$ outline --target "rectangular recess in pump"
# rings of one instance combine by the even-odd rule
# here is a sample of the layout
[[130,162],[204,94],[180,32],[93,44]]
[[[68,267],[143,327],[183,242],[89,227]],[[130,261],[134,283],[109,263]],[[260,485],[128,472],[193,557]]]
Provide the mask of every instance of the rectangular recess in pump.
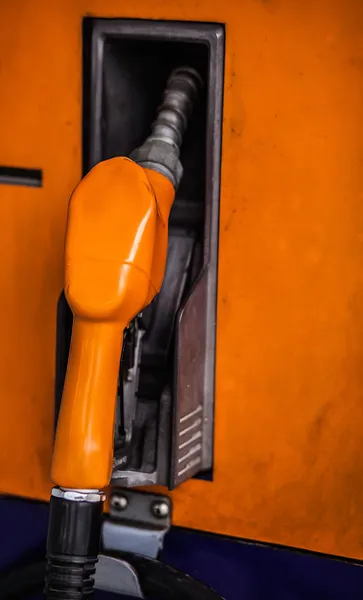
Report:
[[[169,75],[174,68],[186,65],[197,70],[203,79],[204,89],[191,123],[186,132],[180,159],[185,171],[170,215],[168,257],[163,287],[146,318],[136,323],[137,328],[143,327],[141,350],[134,353],[123,387],[123,414],[132,415],[134,425],[128,454],[115,461],[114,482],[118,480],[121,485],[160,483],[172,488],[192,476],[212,469],[213,457],[214,382],[215,360],[218,234],[224,58],[224,25],[211,23],[85,18],[84,23],[84,114],[83,169],[85,173],[98,162],[115,156],[128,155],[143,142],[149,133]],[[130,382],[135,377],[136,393],[129,394]],[[127,430],[117,443],[121,444],[128,434]]]

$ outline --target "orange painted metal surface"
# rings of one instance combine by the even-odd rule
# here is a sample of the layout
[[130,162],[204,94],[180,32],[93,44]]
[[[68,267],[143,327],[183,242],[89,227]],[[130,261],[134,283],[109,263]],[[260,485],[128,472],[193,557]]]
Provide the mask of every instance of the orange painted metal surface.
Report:
[[75,189],[69,202],[65,250],[65,295],[74,315],[70,353],[57,428],[52,465],[52,481],[60,487],[102,489],[109,485],[112,471],[114,429],[118,376],[124,328],[149,303],[160,289],[167,257],[168,219],[174,196],[174,187],[163,175],[144,169],[127,158],[114,158],[97,164]]
[[43,168],[44,189],[0,187],[2,277],[1,281],[0,408],[0,488],[5,492],[48,499],[53,431],[56,302],[63,282],[63,245],[68,197],[81,177],[81,18],[86,15],[225,22],[226,39],[218,299],[215,462],[213,482],[191,480],[173,493],[175,522],[180,525],[363,559],[363,368],[363,4],[358,0],[231,0],[227,3],[208,0],[190,0],[120,3],[113,0],[16,1],[0,4],[1,93],[0,98],[0,164]]

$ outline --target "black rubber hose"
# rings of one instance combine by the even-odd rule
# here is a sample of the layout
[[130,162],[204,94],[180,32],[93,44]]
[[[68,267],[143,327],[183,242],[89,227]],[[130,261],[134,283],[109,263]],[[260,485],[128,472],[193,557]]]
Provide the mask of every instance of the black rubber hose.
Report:
[[103,501],[76,501],[51,495],[47,545],[47,562],[45,582],[45,592],[47,600],[89,600],[93,594],[94,576],[100,545],[100,535],[103,510]]
[[[119,552],[113,557],[122,559],[130,564],[135,570],[139,578],[140,586],[145,597],[157,598],[159,600],[223,600],[223,598],[213,590],[201,582],[169,565],[157,560],[135,554]],[[109,552],[108,555],[113,556]]]
[[[122,554],[117,553],[112,556],[125,560],[134,567],[138,575],[140,586],[145,597],[161,600],[222,600],[221,596],[204,584],[162,562],[126,553]],[[0,600],[25,600],[31,593],[41,593],[44,584],[45,560],[39,560],[30,564],[24,564],[0,574]]]

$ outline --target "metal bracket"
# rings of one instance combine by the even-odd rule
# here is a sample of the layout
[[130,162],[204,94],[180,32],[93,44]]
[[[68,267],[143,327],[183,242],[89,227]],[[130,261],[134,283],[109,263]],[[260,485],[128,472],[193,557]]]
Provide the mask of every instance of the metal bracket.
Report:
[[96,566],[95,581],[95,589],[111,592],[114,594],[121,594],[129,597],[144,598],[140,585],[137,574],[134,568],[125,561],[114,557],[100,555]]
[[[169,498],[161,495],[122,489],[111,494],[110,501],[109,517],[106,517],[102,525],[101,540],[103,551],[112,553],[123,552],[132,553],[155,559],[158,555],[162,548],[165,535],[170,528],[172,506]],[[95,584],[96,588],[125,594],[132,597],[143,598],[137,574],[131,565],[125,561],[110,557],[101,556],[96,571]]]
[[102,529],[102,544],[105,551],[119,552],[118,551],[134,553],[151,558],[156,558],[162,548],[164,537],[171,525],[171,502],[168,497],[155,494],[122,489],[111,494],[109,518],[105,519]]

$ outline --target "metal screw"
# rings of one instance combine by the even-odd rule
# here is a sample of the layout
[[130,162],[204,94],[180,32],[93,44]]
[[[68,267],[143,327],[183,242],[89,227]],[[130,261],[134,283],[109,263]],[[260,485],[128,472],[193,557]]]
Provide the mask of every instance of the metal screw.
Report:
[[156,501],[152,504],[151,509],[151,511],[154,517],[160,519],[167,517],[169,514],[169,506],[167,502],[163,501]]
[[126,509],[128,505],[128,501],[127,497],[120,495],[113,495],[111,498],[110,503],[112,508],[118,511],[121,511]]

